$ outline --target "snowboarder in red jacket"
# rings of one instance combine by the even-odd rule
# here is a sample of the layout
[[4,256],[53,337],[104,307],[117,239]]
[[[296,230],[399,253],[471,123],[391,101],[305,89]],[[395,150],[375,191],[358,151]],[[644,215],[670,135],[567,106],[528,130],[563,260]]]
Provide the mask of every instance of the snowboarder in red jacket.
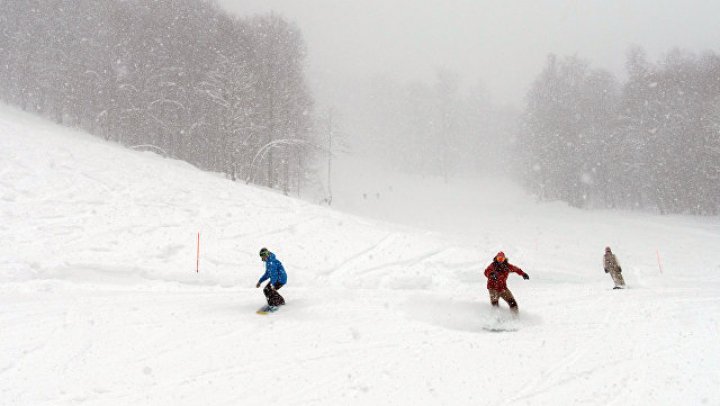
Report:
[[511,291],[507,288],[506,281],[511,271],[522,276],[525,280],[529,280],[529,275],[516,266],[509,264],[504,252],[500,251],[494,258],[493,261],[486,269],[484,274],[488,279],[487,288],[489,292],[491,304],[493,306],[499,306],[499,297],[507,302],[512,312],[518,314],[518,306]]

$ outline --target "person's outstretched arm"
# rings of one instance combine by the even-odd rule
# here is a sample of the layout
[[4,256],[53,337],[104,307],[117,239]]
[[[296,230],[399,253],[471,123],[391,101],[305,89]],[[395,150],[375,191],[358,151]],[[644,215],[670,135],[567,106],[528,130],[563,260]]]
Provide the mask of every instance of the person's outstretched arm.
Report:
[[508,264],[510,266],[508,266],[510,271],[518,274],[522,276],[525,280],[529,279],[529,275],[526,273],[520,268],[516,266]]

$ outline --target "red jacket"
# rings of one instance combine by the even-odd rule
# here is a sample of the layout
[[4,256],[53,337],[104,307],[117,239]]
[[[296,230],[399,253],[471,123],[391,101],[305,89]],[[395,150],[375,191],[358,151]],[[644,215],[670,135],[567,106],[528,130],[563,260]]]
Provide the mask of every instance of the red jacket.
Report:
[[510,272],[513,272],[525,277],[526,273],[516,266],[509,264],[507,260],[501,263],[495,261],[486,268],[484,275],[488,278],[487,289],[502,291],[507,289],[506,282]]

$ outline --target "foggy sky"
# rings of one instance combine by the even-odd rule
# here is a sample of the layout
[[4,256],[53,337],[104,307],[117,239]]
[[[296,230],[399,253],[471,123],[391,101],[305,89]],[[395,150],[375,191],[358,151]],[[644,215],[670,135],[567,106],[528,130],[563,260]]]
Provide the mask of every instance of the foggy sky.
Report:
[[[343,86],[344,82],[384,72],[401,79],[431,79],[437,67],[444,67],[460,73],[468,84],[481,80],[496,101],[520,104],[530,83],[542,68],[548,53],[575,54],[591,60],[595,66],[608,69],[622,77],[626,50],[633,45],[644,46],[653,60],[675,46],[696,51],[720,48],[720,0],[672,0],[601,1],[527,0],[521,1],[423,0],[219,0],[220,5],[240,14],[275,11],[297,23],[304,34],[309,50],[308,70],[313,86]],[[327,89],[314,89],[322,94]]]

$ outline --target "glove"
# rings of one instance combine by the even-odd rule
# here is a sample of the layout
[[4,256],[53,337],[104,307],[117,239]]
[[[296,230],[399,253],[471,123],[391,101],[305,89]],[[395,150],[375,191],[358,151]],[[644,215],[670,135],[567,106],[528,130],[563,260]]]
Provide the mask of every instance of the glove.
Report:
[[259,288],[261,284],[260,283],[259,281],[256,285],[256,288]]
[[608,273],[609,272],[607,268],[604,269],[605,273]]
[[621,273],[622,271],[621,267],[618,267],[618,272]]
[[529,275],[525,273],[523,276],[524,281],[525,280],[529,280]]
[[490,278],[496,281],[497,281],[497,273],[495,272],[491,272],[490,274]]

